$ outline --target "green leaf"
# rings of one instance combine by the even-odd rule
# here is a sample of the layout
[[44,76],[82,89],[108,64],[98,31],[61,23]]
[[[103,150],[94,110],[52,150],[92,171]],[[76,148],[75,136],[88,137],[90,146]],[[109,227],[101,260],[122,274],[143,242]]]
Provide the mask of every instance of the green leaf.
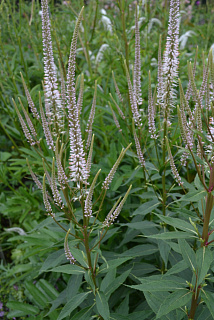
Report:
[[138,285],[131,285],[130,287],[144,292],[147,291],[151,292],[164,291],[170,291],[179,290],[185,288],[185,284],[182,284],[173,280],[172,279],[171,281],[169,276],[168,279],[163,279],[155,280],[151,279],[151,277],[146,278],[143,278],[143,280],[139,279],[141,281],[143,281],[144,282]]
[[205,303],[209,310],[214,320],[214,302],[213,304],[214,298],[214,294],[210,292],[206,292],[202,290],[201,293],[201,297]]
[[23,312],[23,315],[35,315],[39,313],[39,308],[26,303],[13,301],[11,301],[6,304],[9,309],[12,309],[16,311],[20,311]]
[[165,232],[154,235],[144,236],[150,238],[166,240],[175,239],[186,239],[195,238],[195,236],[189,233],[180,231],[173,231],[169,232]]
[[181,230],[187,232],[192,233],[196,235],[197,235],[197,233],[194,228],[189,222],[176,218],[167,216],[163,216],[156,214],[159,218],[167,224],[173,226],[173,227]]
[[108,287],[106,288],[105,293],[108,299],[110,295],[124,282],[130,273],[131,271],[131,269],[128,270],[118,277],[111,283],[110,283]]
[[73,316],[71,320],[91,320],[91,313],[92,309],[95,304],[91,305],[93,306],[87,307],[85,308],[80,311]]
[[186,268],[187,270],[187,266],[184,260],[182,260],[180,261],[174,265],[166,272],[166,275],[169,275],[179,273],[185,270]]
[[115,278],[116,278],[116,268],[112,269],[110,269],[110,271],[106,274],[101,283],[100,288],[101,291],[105,292],[106,289],[109,285],[109,283],[113,283]]
[[132,257],[143,256],[147,256],[153,254],[158,251],[158,248],[156,246],[149,244],[145,244],[141,245],[138,245],[126,251],[120,255],[121,257],[126,256]]
[[201,190],[201,191],[192,192],[192,191],[188,193],[181,197],[178,201],[180,201],[197,202],[202,199],[207,195],[207,192],[205,190]]
[[159,242],[158,240],[158,245],[161,257],[163,260],[166,266],[167,266],[169,253],[171,249],[171,247],[166,243],[168,242],[160,240]]
[[170,295],[169,292],[163,292],[165,291],[159,292],[146,292],[148,291],[144,292],[144,295],[148,304],[153,311],[156,315],[160,307],[163,302],[164,299]]
[[107,299],[105,295],[102,291],[98,291],[96,295],[96,306],[99,313],[103,318],[105,320],[109,320],[110,318],[110,314],[109,307]]
[[203,246],[203,247],[198,249],[196,253],[196,261],[198,269],[198,284],[201,284],[207,274],[211,264],[213,260],[213,256],[212,253],[208,247]]
[[85,273],[85,270],[82,268],[76,265],[68,264],[60,266],[59,266],[52,269],[50,270],[53,272],[59,272],[69,274],[78,274]]
[[70,315],[72,311],[78,307],[86,298],[90,292],[84,292],[86,293],[82,293],[78,294],[75,296],[68,302],[66,304],[63,308],[58,317],[57,320],[61,320]]
[[192,298],[192,292],[186,289],[182,289],[178,291],[172,293],[167,297],[165,299],[161,305],[159,310],[157,314],[157,319],[167,314],[173,310],[174,310],[186,305]]
[[99,272],[100,273],[105,273],[112,269],[116,268],[125,262],[133,258],[134,257],[123,257],[125,258],[120,258],[112,260],[110,260],[106,262],[100,267]]
[[196,271],[196,258],[195,253],[188,243],[183,239],[179,239],[178,241],[183,258],[189,268],[194,271],[195,269]]
[[48,281],[44,279],[40,279],[39,281],[39,285],[44,291],[48,297],[52,300],[56,299],[59,295],[59,293]]
[[144,216],[149,213],[151,213],[154,209],[158,207],[160,203],[158,199],[154,199],[154,200],[149,201],[141,205],[138,209],[134,211],[133,215],[135,215],[139,214]]
[[31,296],[32,296],[34,300],[39,306],[44,308],[47,305],[48,301],[46,297],[35,285],[30,282],[26,282],[25,287],[26,285],[26,288]]
[[50,254],[44,262],[40,270],[40,273],[44,272],[51,268],[55,267],[56,265],[61,263],[61,262],[65,260],[65,254],[64,249],[61,249],[57,251]]
[[7,161],[12,155],[11,153],[5,152],[0,152],[0,161],[3,162]]
[[123,226],[127,226],[132,229],[141,230],[143,231],[144,229],[153,228],[157,226],[157,224],[155,224],[155,223],[151,221],[145,220],[146,221],[132,222],[134,223],[120,224]]

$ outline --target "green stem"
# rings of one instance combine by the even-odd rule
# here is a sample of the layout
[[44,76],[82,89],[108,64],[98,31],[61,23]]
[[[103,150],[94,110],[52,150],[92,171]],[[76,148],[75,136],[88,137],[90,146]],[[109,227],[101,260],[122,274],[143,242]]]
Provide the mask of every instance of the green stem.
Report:
[[164,169],[162,173],[162,179],[163,195],[162,193],[163,203],[162,201],[163,206],[162,209],[164,217],[166,213],[166,180],[166,170],[165,166],[166,154],[166,143],[167,125],[167,112],[165,112],[164,127],[163,147],[163,153],[162,160],[164,168]]

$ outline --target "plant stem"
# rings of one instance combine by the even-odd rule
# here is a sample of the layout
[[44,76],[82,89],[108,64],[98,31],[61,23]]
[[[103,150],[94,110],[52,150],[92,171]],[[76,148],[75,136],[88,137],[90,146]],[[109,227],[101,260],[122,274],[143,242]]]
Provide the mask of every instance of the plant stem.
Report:
[[163,203],[163,207],[162,209],[164,217],[166,213],[166,170],[165,166],[166,150],[166,143],[167,125],[167,110],[165,113],[164,125],[164,129],[163,146],[163,153],[162,160],[164,168],[163,172],[162,173],[162,180],[163,194],[162,196],[163,200],[162,205]]
[[193,320],[195,315],[196,310],[198,305],[197,302],[200,290],[200,288],[197,288],[197,291],[193,293],[191,304],[190,314],[189,312],[188,318],[189,320],[191,319]]
[[212,165],[212,166],[210,169],[210,177],[208,193],[206,204],[205,214],[203,227],[202,238],[204,240],[202,244],[202,246],[208,245],[207,244],[209,236],[208,229],[209,229],[209,225],[210,217],[214,202],[214,198],[212,194],[212,192],[214,185],[214,165]]

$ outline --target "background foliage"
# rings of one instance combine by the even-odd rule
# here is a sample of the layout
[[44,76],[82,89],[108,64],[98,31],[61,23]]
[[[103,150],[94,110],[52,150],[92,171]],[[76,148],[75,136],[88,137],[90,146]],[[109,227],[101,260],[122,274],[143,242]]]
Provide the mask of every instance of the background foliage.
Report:
[[[185,307],[190,308],[192,295],[190,288],[195,285],[194,270],[198,270],[199,283],[205,284],[204,279],[209,272],[206,293],[201,291],[202,302],[197,309],[195,319],[214,319],[213,296],[213,273],[214,269],[212,245],[204,253],[195,234],[195,230],[189,219],[198,224],[198,231],[202,229],[196,211],[202,215],[202,207],[205,202],[205,196],[192,160],[185,169],[179,163],[180,156],[176,146],[180,144],[180,133],[178,129],[176,115],[172,124],[171,145],[178,169],[182,175],[188,197],[184,198],[184,191],[175,182],[168,163],[166,168],[167,188],[170,194],[167,200],[166,216],[162,215],[162,168],[158,166],[154,144],[148,133],[147,117],[148,97],[148,73],[150,69],[153,91],[157,82],[157,61],[159,37],[161,33],[164,47],[167,30],[169,6],[168,1],[139,1],[142,75],[142,114],[143,122],[142,149],[145,155],[146,171],[139,166],[134,146],[128,98],[128,88],[123,61],[125,57],[131,71],[134,60],[134,18],[136,1],[86,1],[83,25],[78,41],[76,73],[84,72],[85,86],[82,119],[82,128],[84,132],[92,103],[95,79],[98,84],[98,92],[94,125],[95,142],[92,169],[95,174],[101,167],[99,182],[103,181],[117,158],[122,147],[133,143],[119,167],[105,201],[99,218],[102,222],[116,200],[133,184],[132,190],[117,221],[110,229],[100,249],[98,282],[102,292],[96,296],[96,305],[93,295],[88,288],[87,274],[67,265],[63,247],[64,235],[51,218],[46,216],[41,193],[32,182],[26,162],[26,156],[34,170],[41,177],[43,173],[42,160],[26,141],[12,102],[12,97],[18,105],[18,97],[27,105],[20,74],[22,72],[34,101],[38,105],[38,92],[42,90],[43,64],[40,6],[39,1],[15,1],[3,0],[0,5],[1,26],[0,51],[1,60],[0,75],[0,106],[1,110],[0,131],[1,150],[0,155],[0,255],[1,259],[0,274],[0,317],[27,319],[44,319],[89,319],[93,316],[115,319],[186,319]],[[193,62],[197,45],[199,46],[195,85],[200,86],[203,72],[202,54],[206,57],[214,42],[212,29],[213,21],[213,3],[202,5],[197,1],[181,1],[179,75],[184,88],[188,85],[187,59]],[[55,61],[59,59],[63,66],[67,67],[71,39],[77,15],[83,4],[79,1],[50,2],[52,33]],[[127,117],[127,123],[118,117],[122,131],[122,135],[115,125],[109,103],[117,110],[109,94],[119,103],[113,83],[112,69],[124,100],[124,111]],[[106,16],[111,20],[111,27],[107,26],[102,9],[106,9]],[[80,253],[76,249],[76,259],[82,263]],[[212,210],[210,228],[212,229],[213,214]],[[125,39],[123,26],[125,20]],[[102,53],[103,44],[107,45]]]

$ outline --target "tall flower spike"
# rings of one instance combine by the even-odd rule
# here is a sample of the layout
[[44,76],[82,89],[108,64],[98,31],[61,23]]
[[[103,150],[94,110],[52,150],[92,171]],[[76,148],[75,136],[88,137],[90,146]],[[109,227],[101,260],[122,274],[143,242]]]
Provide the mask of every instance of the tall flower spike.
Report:
[[37,139],[37,134],[32,122],[29,116],[24,107],[20,98],[18,98],[20,104],[22,108],[23,112],[25,116],[26,121],[31,132],[35,139]]
[[110,96],[118,111],[118,112],[123,120],[125,120],[125,116],[123,112],[119,106],[116,102],[111,93],[110,92]]
[[153,103],[152,93],[151,82],[151,75],[149,70],[149,79],[148,96],[148,121],[149,131],[151,135],[151,138],[156,139],[157,139],[156,129],[155,124],[155,109]]
[[66,258],[70,261],[71,264],[74,264],[76,260],[75,259],[71,253],[70,249],[68,245],[68,238],[70,231],[70,229],[69,229],[65,237],[64,245],[64,249]]
[[[48,7],[48,0],[41,0],[42,14],[42,30],[43,44],[44,66],[44,78],[45,98],[45,102],[48,106],[51,113],[51,119],[56,125],[56,129],[55,127],[57,133],[61,133],[63,126],[63,112],[62,105],[58,88],[57,79],[56,67],[54,63],[53,51],[52,44],[50,28],[50,23]],[[55,118],[58,122],[56,124]]]
[[160,105],[162,103],[163,91],[163,82],[162,65],[161,48],[161,36],[160,34],[159,41],[158,58],[158,68],[157,85],[157,105]]
[[135,127],[134,122],[133,120],[132,125],[133,129],[134,137],[137,153],[138,159],[140,163],[141,167],[143,167],[144,169],[145,165],[145,161],[141,148],[139,140],[137,136]]
[[182,186],[183,185],[183,181],[182,183],[181,178],[174,163],[174,161],[171,151],[169,144],[168,139],[169,138],[165,137],[166,138],[166,142],[168,151],[169,157],[170,162],[171,170],[176,181],[179,185],[180,186]]
[[22,74],[23,73],[20,73],[21,75],[22,82],[24,87],[26,98],[27,96],[27,99],[30,109],[32,113],[35,118],[39,119],[40,117],[33,101],[27,87],[23,77]]
[[92,127],[94,119],[96,103],[97,91],[97,81],[95,81],[95,88],[93,100],[91,109],[88,121],[86,128],[86,132],[88,133],[86,145],[86,149],[88,149],[90,145],[92,134]]
[[93,147],[94,141],[94,133],[91,140],[91,142],[90,147],[87,160],[86,169],[88,173],[90,173],[92,160]]
[[120,132],[122,132],[122,130],[116,116],[114,112],[110,103],[109,101],[109,104],[113,117],[115,124],[119,131]]
[[124,197],[114,211],[112,210],[110,211],[105,220],[103,223],[103,225],[108,227],[116,220],[120,213],[127,198],[129,194],[132,187],[132,184],[127,191]]
[[163,89],[163,99],[164,115],[172,107],[174,107],[176,93],[175,90],[175,86],[177,85],[178,71],[178,66],[179,62],[178,57],[179,53],[178,49],[179,43],[179,0],[170,0],[170,11],[169,15],[168,34],[166,43],[166,47],[163,58],[163,82],[164,80]]
[[123,148],[119,156],[109,173],[105,180],[104,180],[102,188],[106,190],[109,189],[109,186],[115,174],[118,167],[124,156],[126,152],[129,148],[131,145],[130,143],[127,148],[124,150]]
[[139,129],[141,126],[141,117],[139,112],[138,107],[136,96],[134,91],[132,85],[129,73],[127,66],[126,61],[124,62],[125,66],[126,76],[127,77],[128,87],[130,102],[132,112],[133,116],[135,122]]
[[49,201],[48,202],[48,198],[46,190],[45,181],[45,176],[46,176],[44,173],[43,180],[43,200],[47,213],[53,217],[56,215],[53,213],[51,205]]
[[30,173],[33,180],[37,186],[38,188],[42,190],[43,188],[42,184],[38,179],[37,177],[32,170],[28,160],[26,157],[26,160]]
[[112,70],[112,75],[115,88],[117,95],[121,103],[123,103],[123,99],[120,92],[117,84],[115,78],[114,73]]
[[[190,99],[190,97],[192,94],[191,82],[189,79],[187,90],[185,96],[186,100],[189,101]],[[193,75],[195,78],[196,68],[197,59],[198,51],[198,47],[197,45],[195,56],[193,68]]]
[[40,112],[42,123],[42,125],[46,141],[47,144],[49,148],[50,149],[54,150],[55,149],[53,140],[52,136],[48,123],[46,119],[42,105],[41,96],[40,92],[39,95],[39,100],[40,108]]
[[64,208],[64,203],[63,205],[62,199],[58,190],[56,182],[55,167],[55,159],[53,156],[52,167],[52,171],[51,186],[53,197],[55,202],[61,209]]
[[82,72],[80,80],[80,85],[79,94],[77,102],[77,107],[79,116],[80,116],[82,109],[83,100],[84,84],[84,75]]
[[140,36],[138,22],[138,13],[137,6],[136,4],[135,17],[135,59],[134,68],[133,87],[134,91],[138,105],[141,105],[142,103],[142,99],[141,94],[142,96],[141,89],[141,66],[140,47]]
[[27,140],[30,144],[31,145],[35,145],[35,142],[25,122],[20,113],[16,104],[14,100],[12,99],[13,102],[15,107],[16,111],[17,114],[21,125],[25,136]]
[[57,165],[58,173],[58,179],[59,183],[63,186],[61,187],[64,188],[66,184],[68,181],[68,180],[63,167],[61,161],[62,156],[63,144],[61,146],[60,153],[58,149],[59,143],[59,137],[56,142],[56,146],[55,153]]
[[92,183],[90,187],[85,201],[84,214],[85,217],[91,217],[92,215],[92,199],[95,186],[97,179],[101,170],[102,169],[100,169],[95,176]]
[[78,187],[82,183],[87,183],[88,173],[86,167],[85,153],[83,148],[83,144],[80,125],[79,118],[79,113],[76,102],[75,81],[75,68],[76,50],[77,38],[83,12],[83,7],[81,11],[77,20],[71,44],[70,53],[68,64],[67,83],[67,103],[69,123],[70,145],[70,157],[69,162],[70,176],[72,181],[77,182]]

